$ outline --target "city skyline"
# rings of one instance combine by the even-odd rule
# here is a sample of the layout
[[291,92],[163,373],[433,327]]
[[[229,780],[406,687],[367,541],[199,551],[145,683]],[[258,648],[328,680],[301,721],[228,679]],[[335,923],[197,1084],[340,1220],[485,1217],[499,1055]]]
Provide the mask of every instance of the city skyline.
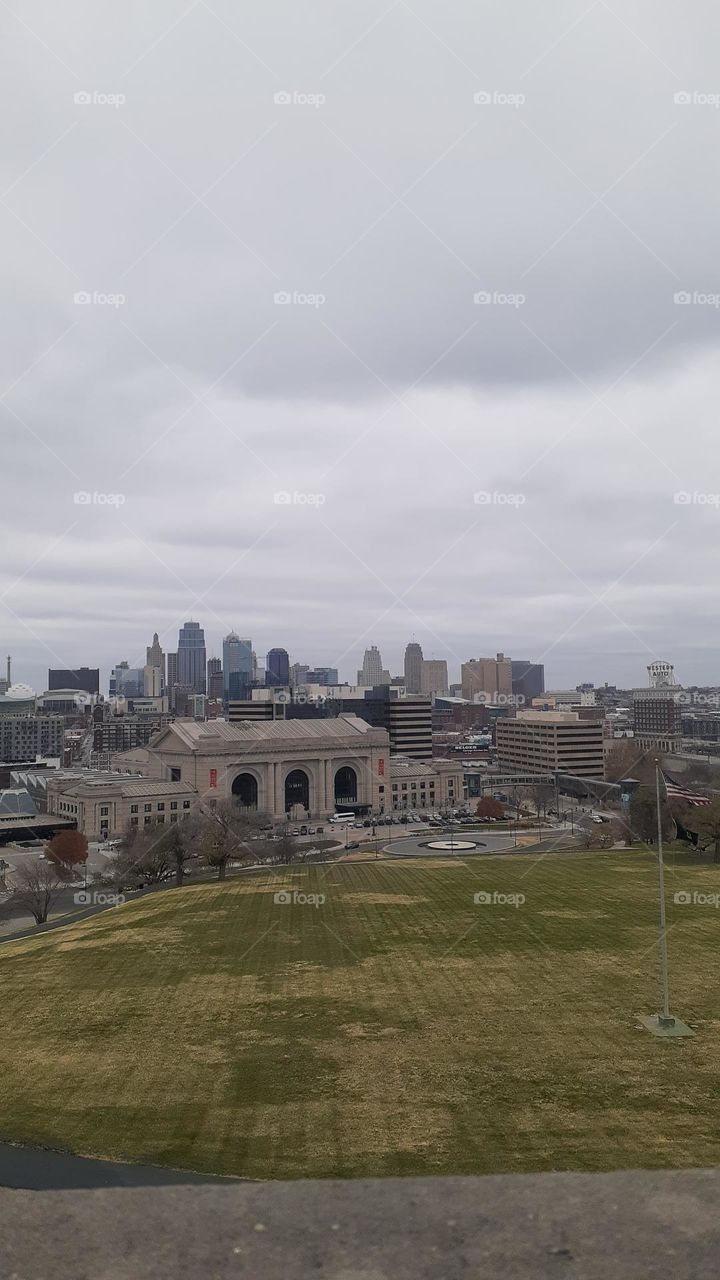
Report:
[[[227,641],[236,641],[247,654],[242,665],[247,668],[251,654],[259,654],[258,685],[265,685],[265,663],[270,652],[288,653],[290,674],[293,666],[299,663],[311,671],[326,669],[325,663],[311,661],[314,655],[304,655],[302,661],[284,646],[272,645],[265,651],[262,643],[248,636],[241,639],[233,629],[219,640],[208,642],[206,628],[195,620],[188,620],[176,631],[173,645],[163,643],[163,635],[154,629],[152,646],[138,646],[138,653],[150,654],[151,649],[159,649],[165,658],[176,662],[179,634],[189,622],[199,629],[204,638],[203,652],[205,656],[204,676],[206,680],[209,661],[220,661],[223,673],[225,696],[228,696],[227,674],[229,670],[238,671],[235,661],[227,670],[223,662],[223,656],[229,653]],[[579,679],[562,681],[553,678],[553,669],[543,662],[542,656],[518,659],[511,653],[498,651],[497,655],[519,670],[529,663],[530,668],[544,668],[544,689],[573,689],[585,683],[600,687],[605,683],[623,689],[644,687],[648,678],[648,664],[638,664],[628,681],[610,680],[604,673],[594,674],[583,671]],[[404,679],[407,650],[419,648],[422,655],[419,660],[422,666],[432,665],[437,671],[437,664],[447,660],[448,686],[460,686],[462,682],[462,668],[478,661],[494,666],[496,660],[489,645],[485,654],[476,643],[474,654],[463,658],[455,669],[453,661],[440,658],[431,650],[425,650],[412,639],[398,650],[397,662],[392,661],[385,669],[392,679]],[[365,661],[370,654],[384,663],[383,651],[378,643],[370,643],[366,648],[349,654],[344,668],[338,669],[338,683],[352,686],[357,684],[360,673],[357,662],[365,653]],[[43,680],[34,683],[28,676],[21,676],[22,656],[12,655],[13,683],[28,685],[40,693]],[[120,663],[120,659],[106,668],[99,663],[101,692],[107,691],[114,670]],[[699,681],[678,677],[678,682],[688,687],[720,687],[720,673],[717,680]],[[86,653],[79,667],[89,666],[90,659]],[[542,691],[533,684],[532,695],[536,696]],[[134,664],[125,658],[121,660],[132,668]]]

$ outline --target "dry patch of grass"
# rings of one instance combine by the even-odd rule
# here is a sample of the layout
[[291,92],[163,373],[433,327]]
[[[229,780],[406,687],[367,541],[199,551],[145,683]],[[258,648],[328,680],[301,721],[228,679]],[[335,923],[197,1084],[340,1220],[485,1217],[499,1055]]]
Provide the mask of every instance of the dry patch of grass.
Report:
[[[2,946],[3,1031],[0,1066],[6,1099],[1,1136],[96,1154],[258,1177],[491,1172],[559,1168],[590,1169],[718,1163],[720,1145],[716,1092],[720,1021],[713,982],[720,914],[710,907],[674,906],[674,889],[720,890],[720,869],[668,860],[668,897],[673,1005],[699,1032],[694,1040],[662,1043],[636,1028],[636,1014],[657,1006],[655,868],[648,854],[632,851],[597,857],[398,861],[286,869],[160,894],[43,936]],[[273,893],[286,885],[326,898],[322,906],[274,904]],[[525,898],[520,908],[508,904],[508,893]],[[479,889],[497,900],[476,904]]]

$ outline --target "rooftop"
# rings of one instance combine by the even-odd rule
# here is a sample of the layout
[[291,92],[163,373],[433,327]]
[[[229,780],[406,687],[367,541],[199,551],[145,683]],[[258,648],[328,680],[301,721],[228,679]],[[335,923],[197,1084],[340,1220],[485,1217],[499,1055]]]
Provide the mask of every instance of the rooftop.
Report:
[[265,743],[297,743],[312,742],[314,746],[321,746],[323,742],[361,738],[369,734],[385,734],[384,730],[375,729],[353,713],[315,720],[253,720],[229,722],[220,720],[201,722],[190,720],[177,720],[162,730],[151,742],[151,747],[157,747],[170,735],[178,737],[188,749],[215,752],[228,748]]

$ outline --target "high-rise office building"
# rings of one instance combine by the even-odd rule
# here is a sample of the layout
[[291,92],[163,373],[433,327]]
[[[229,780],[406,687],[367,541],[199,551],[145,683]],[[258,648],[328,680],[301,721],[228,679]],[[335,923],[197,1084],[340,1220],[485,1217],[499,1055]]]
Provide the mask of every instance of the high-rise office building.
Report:
[[507,700],[512,693],[512,661],[502,653],[498,653],[494,659],[490,658],[473,659],[463,664],[461,670],[462,696],[467,699],[493,702]]
[[449,686],[448,677],[447,660],[423,660],[421,664],[420,681],[420,693],[433,695],[440,694],[447,694]]
[[166,685],[169,692],[178,683],[177,670],[177,653],[168,652],[166,656]]
[[383,669],[382,658],[378,647],[374,645],[365,650],[362,668],[357,671],[357,684],[361,686],[372,687],[389,684],[390,680],[389,673]]
[[204,631],[197,622],[189,621],[180,629],[177,656],[177,683],[197,693],[204,693],[206,686],[206,653]]
[[423,659],[423,651],[419,643],[411,642],[406,647],[404,659],[404,673],[406,692],[413,693],[421,693],[421,678]]
[[402,755],[422,760],[432,758],[432,701],[430,697],[419,695],[397,696],[396,692],[387,686],[377,686],[371,691],[366,691],[362,702],[357,699],[341,699],[343,711],[352,710],[374,727],[384,727],[389,733],[391,755]]
[[338,668],[322,668],[307,669],[306,674],[305,683],[310,684],[315,684],[323,686],[337,686],[339,682]]
[[160,675],[161,689],[164,690],[166,679],[166,666],[165,655],[159,641],[158,633],[154,633],[152,645],[148,646],[146,650],[146,666],[160,670]]
[[551,774],[559,771],[570,775],[603,779],[604,767],[603,724],[601,719],[585,720],[577,711],[551,712],[532,710],[520,710],[516,717],[498,718],[496,726],[497,755],[500,768],[519,773]]
[[129,698],[144,696],[145,690],[144,668],[130,668],[127,661],[122,661],[111,670],[109,682],[109,696],[113,696]]
[[310,670],[308,664],[294,663],[290,669],[290,681],[291,687],[296,688],[308,682],[307,677]]
[[207,693],[208,699],[222,701],[224,689],[223,686],[223,679],[222,662],[220,658],[212,657],[207,661]]
[[253,681],[253,654],[251,639],[242,639],[234,632],[230,632],[223,641],[223,657],[222,662],[224,682],[224,698],[240,699],[249,697]]
[[48,676],[48,691],[71,689],[86,692],[92,694],[99,694],[99,669],[93,669],[85,667],[81,667],[73,670],[65,669],[49,669]]
[[265,687],[272,687],[278,686],[287,687],[290,683],[290,670],[289,657],[287,651],[281,648],[274,648],[267,652],[265,678]]
[[544,664],[532,663],[528,660],[512,660],[511,664],[512,680],[512,694],[529,705],[533,698],[541,696],[545,691]]

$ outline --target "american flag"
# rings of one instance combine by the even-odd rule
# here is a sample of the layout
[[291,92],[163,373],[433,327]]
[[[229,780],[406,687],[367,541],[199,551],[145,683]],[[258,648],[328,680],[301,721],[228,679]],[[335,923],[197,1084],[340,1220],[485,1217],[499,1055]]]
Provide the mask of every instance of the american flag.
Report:
[[703,806],[710,804],[710,798],[701,794],[693,789],[676,781],[663,771],[662,776],[665,784],[667,800],[676,801],[693,806]]

